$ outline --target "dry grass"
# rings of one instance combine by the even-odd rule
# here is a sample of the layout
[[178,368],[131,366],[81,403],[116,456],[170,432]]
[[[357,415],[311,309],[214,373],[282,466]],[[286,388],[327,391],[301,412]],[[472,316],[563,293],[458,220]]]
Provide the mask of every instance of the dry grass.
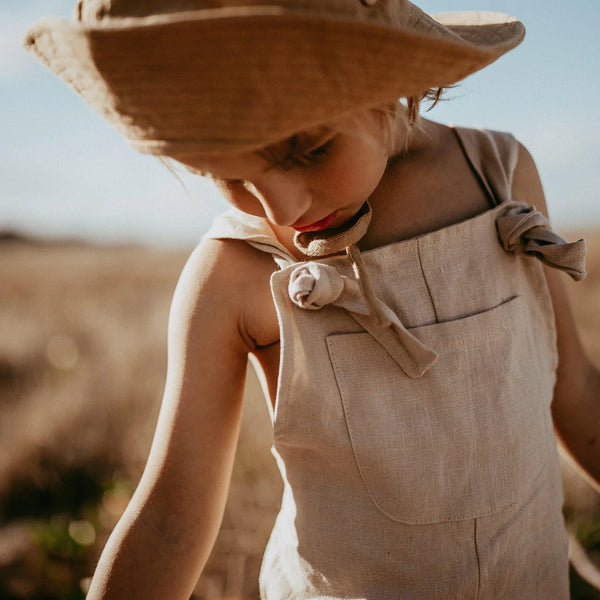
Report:
[[[167,316],[172,293],[187,252],[157,251],[133,247],[107,248],[67,244],[49,244],[7,240],[0,243],[0,526],[0,597],[7,600],[80,598],[97,556],[139,477],[148,450],[162,392],[166,363],[165,345]],[[266,409],[254,375],[250,372],[243,426],[231,489],[221,534],[194,596],[208,600],[257,597],[257,575],[262,553],[278,506],[281,486],[270,451],[272,435]],[[600,365],[600,235],[592,234],[590,240],[590,277],[583,283],[569,288],[585,345]],[[567,504],[571,514],[589,520],[584,535],[594,536],[599,499],[572,474],[567,474]]]
[[[5,241],[0,247],[0,509],[4,526],[0,530],[0,598],[81,598],[80,581],[90,576],[97,556],[140,475],[148,451],[162,393],[166,364],[165,344],[167,316],[174,285],[188,253],[155,251],[134,247],[114,248]],[[278,504],[281,485],[270,453],[271,433],[266,407],[253,373],[249,373],[247,399],[230,500],[227,506],[222,531],[213,554],[197,589],[199,598],[256,597],[256,573]],[[95,537],[91,545],[85,531]]]

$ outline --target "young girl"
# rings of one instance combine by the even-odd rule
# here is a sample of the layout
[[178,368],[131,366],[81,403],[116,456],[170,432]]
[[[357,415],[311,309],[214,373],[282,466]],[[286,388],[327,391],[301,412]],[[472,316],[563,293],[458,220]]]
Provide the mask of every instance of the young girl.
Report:
[[169,364],[163,405],[147,467],[137,490],[100,560],[88,598],[188,598],[209,554],[221,521],[239,427],[247,357],[255,357],[272,410],[275,453],[284,482],[283,504],[266,551],[261,576],[262,598],[568,599],[567,557],[554,426],[568,450],[596,482],[600,480],[600,375],[583,353],[558,271],[579,279],[584,276],[584,241],[568,244],[550,230],[540,181],[529,153],[508,134],[448,127],[417,117],[418,102],[493,62],[523,40],[523,25],[497,12],[428,16],[407,0],[135,1],[79,0],[75,23],[47,20],[31,28],[26,45],[142,151],[170,157],[213,180],[234,209],[216,221],[185,267],[173,301],[169,330]]

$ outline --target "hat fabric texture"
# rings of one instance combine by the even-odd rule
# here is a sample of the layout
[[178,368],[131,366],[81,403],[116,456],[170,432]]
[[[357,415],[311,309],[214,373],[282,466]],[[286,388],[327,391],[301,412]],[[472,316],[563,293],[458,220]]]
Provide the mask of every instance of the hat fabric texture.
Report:
[[253,150],[310,127],[330,122],[349,112],[422,93],[431,88],[451,85],[488,65],[521,42],[526,29],[518,20],[505,14],[473,11],[429,16],[407,0],[80,0],[76,7],[73,21],[48,17],[31,26],[24,41],[26,48],[79,94],[95,110],[116,127],[139,152],[174,156],[191,151],[212,155]]

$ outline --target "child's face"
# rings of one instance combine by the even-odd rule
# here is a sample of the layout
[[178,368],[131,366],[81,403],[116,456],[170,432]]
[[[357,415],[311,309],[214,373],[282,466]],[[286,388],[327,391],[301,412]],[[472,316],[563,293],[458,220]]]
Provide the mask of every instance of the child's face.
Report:
[[341,226],[353,216],[376,189],[386,168],[390,154],[380,121],[367,112],[340,120],[324,138],[322,128],[302,133],[264,151],[226,157],[198,159],[191,155],[178,157],[179,162],[210,177],[228,202],[248,214],[264,217],[277,226],[290,227],[297,231],[312,231]]

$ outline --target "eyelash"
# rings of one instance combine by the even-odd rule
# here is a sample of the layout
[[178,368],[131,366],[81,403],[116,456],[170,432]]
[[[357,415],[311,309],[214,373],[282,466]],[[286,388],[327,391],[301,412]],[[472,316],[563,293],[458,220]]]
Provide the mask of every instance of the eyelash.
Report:
[[307,155],[311,157],[320,157],[325,156],[329,153],[332,142],[331,139],[320,146],[311,150],[307,152]]
[[[291,155],[279,160],[274,160],[274,162],[284,169],[290,169],[297,166],[302,167],[309,167],[317,164],[329,155],[335,138],[331,138],[322,144],[316,147],[296,153],[292,151]],[[244,181],[240,179],[226,179],[221,182],[228,187],[244,185]],[[295,136],[291,138],[293,146],[298,141]],[[268,161],[274,159],[271,157],[267,156]]]
[[302,166],[306,167],[318,164],[327,157],[330,152],[333,141],[333,138],[320,145],[312,149],[303,151],[294,156],[290,157],[286,162],[291,166]]

